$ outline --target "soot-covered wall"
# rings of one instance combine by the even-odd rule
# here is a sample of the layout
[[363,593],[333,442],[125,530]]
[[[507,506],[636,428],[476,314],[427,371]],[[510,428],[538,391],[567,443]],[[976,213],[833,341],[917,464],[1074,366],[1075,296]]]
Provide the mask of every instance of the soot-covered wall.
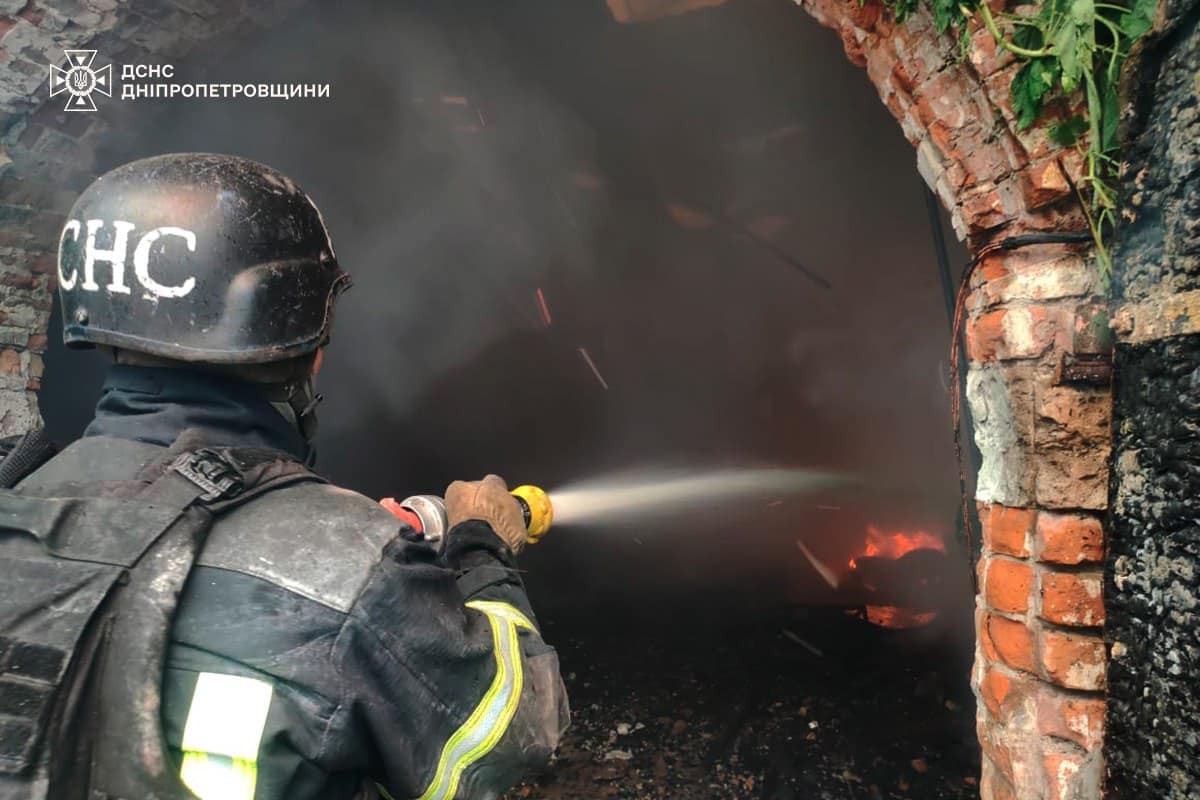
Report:
[[1107,567],[1108,638],[1113,652],[1109,676],[1108,793],[1113,798],[1188,798],[1200,796],[1200,718],[1196,713],[1196,678],[1200,660],[1200,333],[1200,180],[1200,3],[1179,0],[1165,4],[1174,27],[1149,48],[1134,81],[1151,89],[1136,97],[1123,183],[1125,218],[1116,253],[1119,343],[1116,353],[1117,379],[1114,422],[1113,521]]

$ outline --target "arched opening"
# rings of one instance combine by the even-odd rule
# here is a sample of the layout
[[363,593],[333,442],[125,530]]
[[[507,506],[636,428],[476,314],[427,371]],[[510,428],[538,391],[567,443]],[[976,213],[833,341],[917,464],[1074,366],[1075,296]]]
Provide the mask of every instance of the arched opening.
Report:
[[[266,31],[200,47],[175,67],[188,80],[329,81],[332,99],[307,103],[141,102],[114,108],[99,170],[145,154],[194,149],[234,152],[268,162],[298,179],[321,206],[358,287],[345,298],[325,369],[321,467],[333,478],[373,496],[441,490],[447,480],[492,470],[553,488],[646,464],[714,469],[764,464],[822,470],[849,479],[837,492],[754,493],[737,504],[645,519],[619,516],[561,532],[526,556],[530,588],[551,642],[561,647],[577,723],[557,773],[529,796],[585,796],[593,782],[645,783],[669,798],[732,788],[749,796],[789,797],[821,790],[966,798],[977,792],[973,700],[968,682],[973,640],[968,558],[954,535],[958,490],[948,419],[947,313],[922,185],[907,142],[835,40],[786,0],[755,0],[634,27],[617,24],[603,4],[412,4],[313,8]],[[98,388],[97,358],[52,348],[41,399],[46,422],[63,437],[78,433]],[[881,598],[860,587],[848,562],[871,556],[872,528],[886,535],[927,533],[951,551],[933,567],[891,572]],[[939,612],[938,620],[917,630],[887,630],[845,614],[869,605]],[[796,542],[835,577],[832,588]],[[966,255],[949,242],[955,266]]]

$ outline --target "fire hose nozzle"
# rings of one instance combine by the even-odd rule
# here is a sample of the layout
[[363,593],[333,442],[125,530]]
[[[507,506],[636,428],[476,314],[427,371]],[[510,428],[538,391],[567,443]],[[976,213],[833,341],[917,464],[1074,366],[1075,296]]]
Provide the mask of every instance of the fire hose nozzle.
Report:
[[527,544],[536,544],[550,529],[553,523],[554,514],[552,505],[548,495],[543,489],[532,485],[522,485],[512,490],[511,494],[516,498],[522,510],[528,534],[527,539]]
[[[380,500],[380,505],[422,534],[427,541],[440,547],[449,527],[444,498],[434,495],[415,495],[400,501],[390,497]],[[553,521],[553,508],[547,493],[537,486],[522,485],[510,491],[521,509],[527,531],[526,543],[533,544],[539,542],[551,528]]]

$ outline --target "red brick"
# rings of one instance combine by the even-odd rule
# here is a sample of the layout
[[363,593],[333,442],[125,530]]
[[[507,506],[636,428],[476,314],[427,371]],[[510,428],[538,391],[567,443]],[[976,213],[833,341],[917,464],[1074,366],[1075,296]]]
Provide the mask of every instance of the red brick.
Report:
[[1037,679],[1020,673],[1010,673],[1001,668],[986,665],[982,666],[982,677],[979,682],[979,690],[980,696],[993,721],[1002,724],[1009,720],[1022,709],[1027,699],[1037,694],[1043,683]]
[[1041,637],[1041,656],[1043,669],[1050,680],[1066,688],[1089,691],[1102,691],[1106,685],[1106,668],[1105,645],[1099,637],[1082,634],[1074,634],[1055,631],[1043,631]]
[[980,77],[985,79],[1014,61],[1014,57],[1006,50],[1000,49],[996,44],[995,38],[984,28],[973,32],[969,54],[969,58]]
[[5,226],[0,228],[0,246],[8,246],[23,247],[31,243],[35,238],[33,234],[26,230],[15,226]]
[[985,362],[997,359],[999,352],[1003,345],[1004,332],[1003,321],[1005,311],[999,310],[972,317],[967,321],[966,334],[967,350],[969,359],[974,362]]
[[962,72],[957,70],[944,70],[936,72],[913,93],[918,100],[919,112],[927,127],[937,120],[941,121],[952,129],[959,129],[968,121],[967,110],[968,105]]
[[979,362],[1008,359],[1033,358],[1041,355],[1052,345],[1058,332],[1057,322],[1043,306],[994,309],[972,317],[967,322],[967,338],[968,356],[972,361]]
[[1102,588],[1103,582],[1100,573],[1088,574],[1047,572],[1041,576],[1041,617],[1057,624],[1072,626],[1103,626],[1105,617]]
[[940,120],[935,120],[928,128],[928,132],[932,140],[940,153],[947,158],[954,152],[953,145],[956,132]]
[[10,30],[17,25],[17,20],[11,17],[0,15],[0,39]]
[[957,130],[955,145],[956,160],[961,162],[968,174],[968,182],[972,184],[990,182],[995,183],[1013,171],[1015,165],[1005,149],[992,143],[995,138],[992,127],[981,128],[976,122],[970,121]]
[[848,3],[843,7],[849,17],[850,22],[856,27],[862,30],[871,30],[876,24],[882,15],[883,5],[879,0],[865,0],[865,2],[855,3]]
[[18,15],[32,24],[36,26],[40,23],[44,15],[44,10],[38,8],[33,2],[27,4],[24,8]]
[[6,374],[15,375],[21,373],[20,356],[18,351],[11,349],[5,348],[0,350],[0,374]]
[[1027,557],[1031,554],[1028,545],[1029,538],[1033,532],[1036,519],[1036,511],[1032,509],[1018,508],[995,504],[980,504],[979,508],[985,547],[990,552],[1019,557]]
[[1045,562],[1071,565],[1083,563],[1099,563],[1104,558],[1104,535],[1100,520],[1094,517],[1076,514],[1063,514],[1042,512],[1038,517],[1036,529],[1036,551],[1038,559]]
[[30,271],[36,274],[52,274],[57,272],[57,253],[49,252],[34,255],[28,261]]
[[1021,64],[1013,63],[996,71],[985,79],[984,88],[987,96],[995,108],[999,111],[1003,118],[1010,126],[1015,125],[1016,118],[1011,106],[1011,86],[1012,80],[1016,73],[1021,68]]
[[1041,734],[1071,741],[1088,751],[1098,748],[1102,744],[1105,726],[1106,702],[1099,698],[1094,699],[1080,698],[1056,690],[1048,689],[1040,694],[1037,705],[1037,726]]
[[896,86],[906,94],[911,96],[916,85],[909,68],[905,61],[897,60],[892,67],[891,73],[895,81]]
[[994,661],[999,661],[1013,668],[1032,673],[1036,671],[1033,636],[1026,624],[991,614],[984,614],[981,632],[981,643],[987,656]]
[[1002,719],[1002,711],[1004,704],[1012,689],[1013,678],[997,670],[985,667],[983,676],[979,683],[980,696],[993,719]]
[[1033,164],[1021,173],[1022,187],[1026,195],[1028,209],[1037,209],[1058,201],[1070,195],[1070,187],[1054,156],[1052,156]]
[[1008,783],[1012,784],[1014,755],[1007,742],[1001,727],[977,721],[977,734],[984,756],[991,764],[995,772]]
[[1034,580],[1032,567],[1027,563],[1006,558],[989,558],[987,562],[984,587],[985,599],[988,606],[999,611],[1022,615],[1027,612],[1029,607],[1029,599]]
[[27,343],[27,348],[32,351],[40,353],[46,350],[48,342],[48,338],[46,334],[31,334]]
[[975,234],[990,230],[1012,220],[1013,216],[1007,209],[1000,190],[996,187],[985,184],[963,194],[961,201],[961,211],[971,233]]
[[32,274],[26,274],[18,272],[0,272],[0,285],[23,289],[31,289],[35,287],[36,281]]

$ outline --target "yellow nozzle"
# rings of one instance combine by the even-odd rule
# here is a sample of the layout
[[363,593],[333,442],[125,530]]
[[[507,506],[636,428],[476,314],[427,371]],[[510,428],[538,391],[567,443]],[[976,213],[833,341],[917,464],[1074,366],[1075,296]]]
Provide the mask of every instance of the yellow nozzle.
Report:
[[536,544],[550,529],[553,522],[553,508],[547,493],[539,487],[528,485],[522,485],[512,490],[511,494],[517,498],[525,515],[528,533],[527,540],[528,544]]

